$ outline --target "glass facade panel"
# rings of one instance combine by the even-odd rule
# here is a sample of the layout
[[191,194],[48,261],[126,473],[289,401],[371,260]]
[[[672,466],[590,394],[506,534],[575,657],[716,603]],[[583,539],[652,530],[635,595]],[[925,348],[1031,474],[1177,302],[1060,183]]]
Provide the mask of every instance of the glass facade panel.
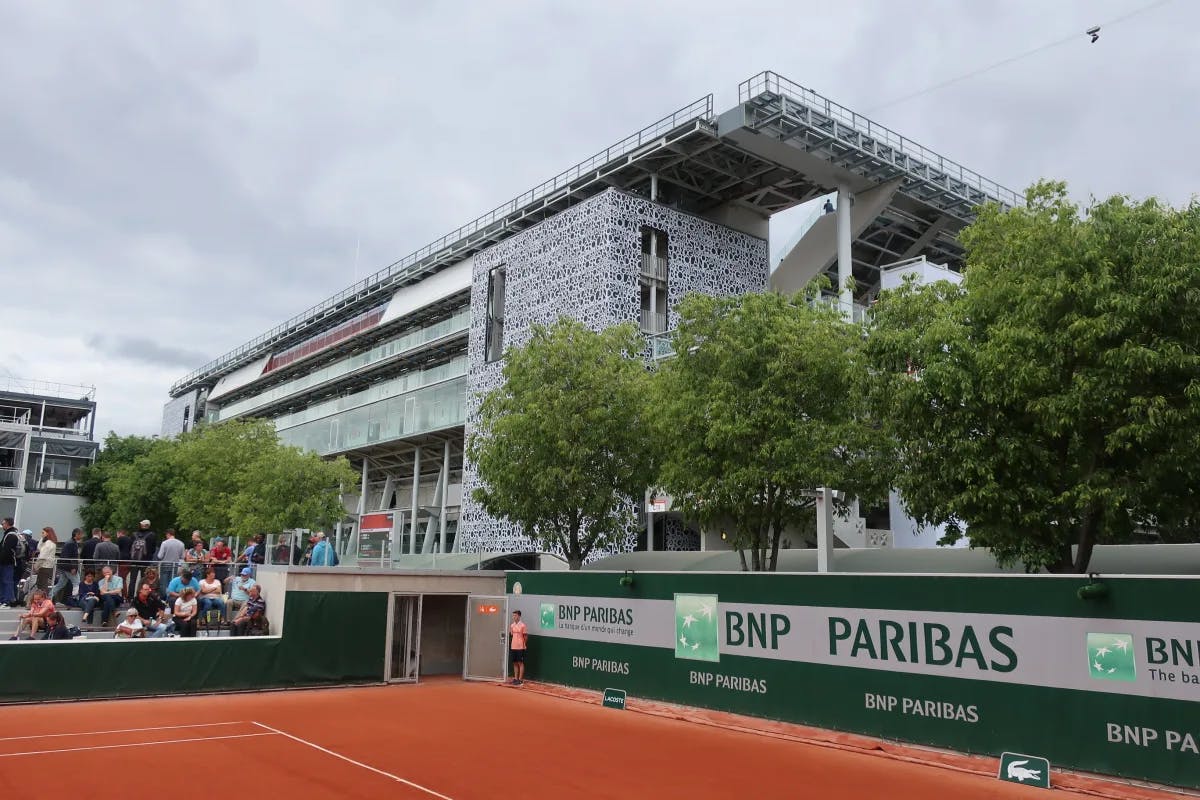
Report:
[[469,327],[470,309],[464,309],[453,316],[434,324],[414,330],[375,346],[370,350],[341,360],[295,378],[261,393],[220,407],[209,416],[214,420],[224,420],[245,414],[274,402],[374,365],[417,349],[430,342],[449,336],[466,332]]
[[466,376],[461,374],[447,381],[415,390],[397,397],[382,398],[368,404],[284,428],[276,421],[280,440],[287,444],[315,451],[325,455],[373,443],[387,441],[465,424],[466,406]]

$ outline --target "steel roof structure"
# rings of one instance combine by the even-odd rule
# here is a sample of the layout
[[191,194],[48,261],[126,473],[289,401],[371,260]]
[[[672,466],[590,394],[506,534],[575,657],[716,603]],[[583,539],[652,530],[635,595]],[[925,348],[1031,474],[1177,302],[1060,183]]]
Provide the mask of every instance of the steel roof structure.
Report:
[[729,205],[751,210],[764,218],[833,191],[840,183],[857,192],[896,180],[899,187],[886,207],[853,244],[854,276],[860,286],[871,286],[883,264],[920,255],[958,268],[963,257],[955,234],[973,219],[975,206],[990,202],[1012,207],[1023,202],[1016,193],[818,94],[772,72],[763,72],[740,84],[738,106],[715,116],[711,94],[686,106],[205,365],[173,384],[172,397],[205,385],[271,351],[288,346],[334,326],[385,298],[388,293],[420,280],[611,187],[649,196],[652,178],[657,181],[657,201],[699,215]]

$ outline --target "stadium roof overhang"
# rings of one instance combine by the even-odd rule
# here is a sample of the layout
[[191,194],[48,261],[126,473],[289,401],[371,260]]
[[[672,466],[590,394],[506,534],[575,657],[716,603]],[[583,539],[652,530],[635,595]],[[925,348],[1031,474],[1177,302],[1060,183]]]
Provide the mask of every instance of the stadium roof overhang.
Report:
[[957,269],[963,257],[955,234],[973,219],[975,206],[991,202],[1012,206],[1023,202],[1014,192],[856,113],[774,73],[764,72],[740,84],[738,105],[717,116],[710,94],[662,119],[191,373],[171,387],[172,396],[209,383],[270,351],[296,343],[337,325],[396,291],[538,223],[610,187],[649,196],[652,181],[656,183],[656,200],[689,213],[704,214],[726,205],[750,210],[765,218],[845,186],[856,192],[895,182],[897,189],[881,212],[854,240],[855,279],[868,288],[880,265],[921,255]]

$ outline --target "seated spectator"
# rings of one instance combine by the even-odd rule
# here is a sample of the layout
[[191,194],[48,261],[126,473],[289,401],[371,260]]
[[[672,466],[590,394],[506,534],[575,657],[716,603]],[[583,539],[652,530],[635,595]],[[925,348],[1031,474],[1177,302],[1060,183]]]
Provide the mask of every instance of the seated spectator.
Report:
[[185,567],[192,570],[194,574],[200,575],[209,558],[208,551],[204,548],[203,543],[199,536],[199,532],[193,532],[192,546],[185,552],[184,557]]
[[125,619],[117,627],[115,636],[118,638],[142,638],[145,634],[145,628],[137,610],[132,607],[127,610]]
[[236,615],[249,598],[249,590],[258,584],[251,576],[252,572],[251,568],[247,567],[242,569],[240,575],[232,581],[229,593],[230,599],[228,604],[227,615]]
[[222,537],[218,537],[213,540],[213,545],[209,553],[209,562],[216,567],[216,577],[223,583],[229,575],[229,566],[232,562],[232,552]]
[[90,614],[100,599],[99,588],[93,571],[89,569],[84,574],[79,584],[77,596],[68,598],[67,605],[73,607],[82,608],[85,614]]
[[215,610],[219,612],[219,621],[225,623],[227,611],[223,595],[223,587],[221,582],[216,578],[214,566],[208,566],[204,579],[199,584],[199,611],[201,618],[207,621],[208,611]]
[[20,616],[17,632],[9,640],[18,640],[28,627],[29,631],[29,638],[38,638],[38,633],[46,627],[46,621],[49,616],[55,613],[55,606],[43,589],[37,589],[32,593],[28,612]]
[[[119,607],[123,599],[123,582],[121,578],[113,574],[112,566],[105,565],[101,571],[103,576],[99,583],[100,602],[102,610],[101,617],[101,626],[107,626],[110,620],[116,621],[116,611]],[[88,625],[92,624],[92,615],[88,615]]]
[[60,611],[56,611],[47,618],[47,630],[45,639],[50,640],[70,640],[72,637],[68,626]]
[[196,599],[196,590],[189,586],[184,588],[174,603],[174,609],[173,620],[179,635],[185,638],[195,638],[197,633],[197,625],[198,603]]
[[256,584],[249,588],[249,597],[237,616],[233,621],[231,635],[236,636],[252,635],[251,630],[256,628],[261,629],[265,624],[265,613],[266,603],[261,594],[261,587]]
[[[149,567],[143,572],[141,583],[150,585],[153,592],[161,598],[159,570],[157,568]],[[139,584],[139,590],[141,584]]]
[[200,588],[199,583],[193,576],[191,570],[185,568],[181,573],[170,581],[167,587],[167,602],[173,606],[174,602],[179,598],[185,588],[191,588],[194,594],[199,593]]
[[174,624],[166,607],[150,583],[143,582],[139,588],[136,596],[132,603],[132,607],[137,613],[144,627],[152,638],[161,638],[174,632]]

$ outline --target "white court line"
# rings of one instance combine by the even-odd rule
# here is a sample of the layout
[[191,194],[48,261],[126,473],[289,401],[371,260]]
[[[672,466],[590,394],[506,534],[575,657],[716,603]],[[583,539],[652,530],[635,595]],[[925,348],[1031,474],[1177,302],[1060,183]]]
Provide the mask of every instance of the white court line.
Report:
[[231,735],[142,742],[67,748],[0,754],[0,758],[20,756],[63,753],[146,746],[150,745],[186,743],[218,740],[248,738],[275,735],[274,733],[251,733]]
[[253,721],[252,723],[274,734],[278,734],[297,742],[359,767],[383,776],[443,800],[452,800],[454,799],[421,785],[340,754],[314,743],[259,722]]
[[166,726],[135,728],[85,732],[59,733],[36,735],[30,735],[0,738],[0,742],[7,741],[35,739],[108,734],[117,734],[139,732],[196,728],[245,724],[251,724],[243,721],[221,722]]

